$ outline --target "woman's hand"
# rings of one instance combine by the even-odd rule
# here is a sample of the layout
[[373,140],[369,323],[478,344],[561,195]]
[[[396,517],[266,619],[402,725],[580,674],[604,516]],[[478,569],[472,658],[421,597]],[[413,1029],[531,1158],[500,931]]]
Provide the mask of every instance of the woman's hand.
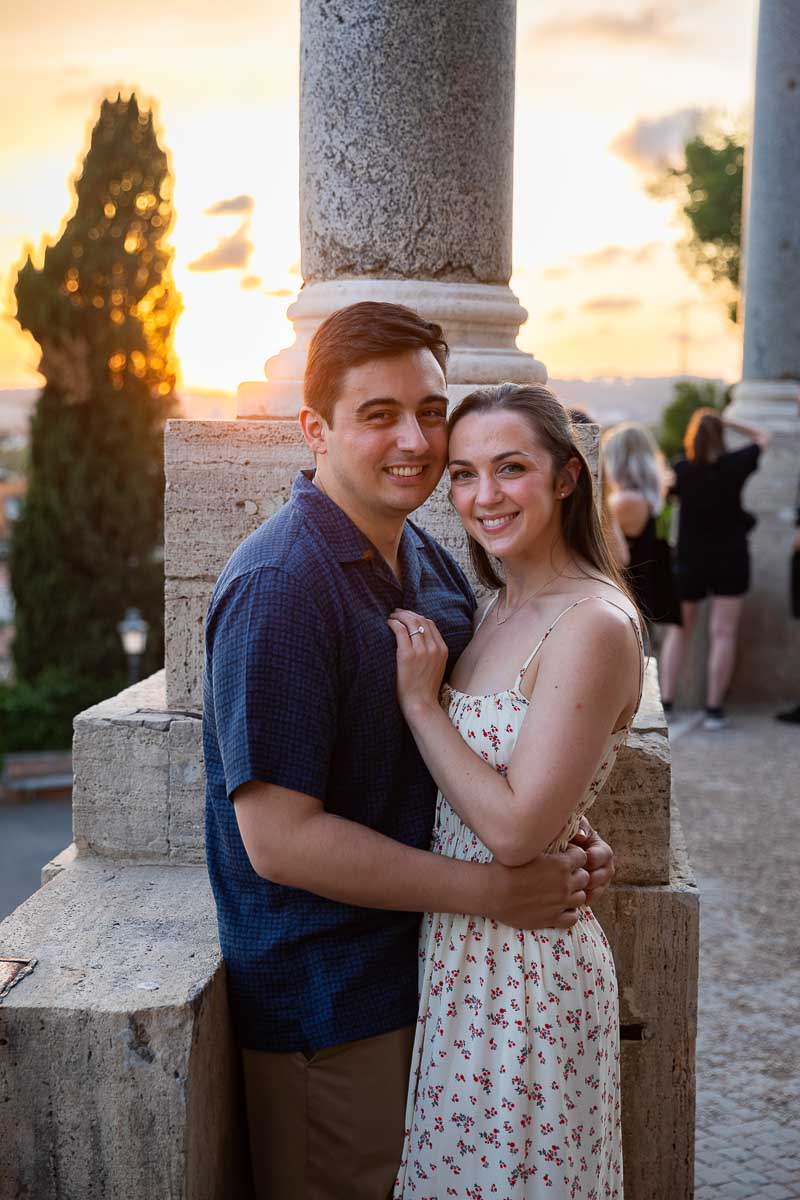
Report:
[[586,903],[589,905],[607,890],[613,880],[615,873],[614,855],[611,848],[590,825],[586,816],[581,816],[580,826],[573,839],[573,843],[585,851],[587,858],[585,868],[589,873],[590,879],[586,889]]
[[448,650],[434,622],[411,611],[395,609],[387,620],[397,641],[397,690],[400,707],[409,724],[424,718],[425,713],[438,706],[438,697],[448,656]]

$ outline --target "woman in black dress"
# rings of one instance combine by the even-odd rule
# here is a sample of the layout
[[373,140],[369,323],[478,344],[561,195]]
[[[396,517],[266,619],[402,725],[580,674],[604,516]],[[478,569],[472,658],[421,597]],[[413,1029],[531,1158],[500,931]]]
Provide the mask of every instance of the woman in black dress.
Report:
[[649,622],[660,624],[681,624],[680,608],[674,590],[669,546],[657,533],[656,520],[662,511],[670,473],[653,437],[643,425],[628,420],[606,431],[601,441],[604,493],[610,515],[621,529],[626,541],[627,555],[621,564],[639,609]]
[[[684,440],[686,457],[675,462],[673,490],[680,502],[676,577],[683,619],[682,628],[670,628],[662,650],[660,676],[665,709],[671,709],[686,643],[695,627],[700,601],[711,596],[705,728],[718,730],[726,725],[723,702],[733,669],[742,600],[750,585],[750,565],[747,534],[756,522],[741,506],[741,493],[746,480],[757,468],[760,455],[769,442],[769,435],[755,427],[727,420],[714,409],[700,408],[692,415]],[[733,452],[726,449],[724,433],[727,428],[750,439],[749,444]]]

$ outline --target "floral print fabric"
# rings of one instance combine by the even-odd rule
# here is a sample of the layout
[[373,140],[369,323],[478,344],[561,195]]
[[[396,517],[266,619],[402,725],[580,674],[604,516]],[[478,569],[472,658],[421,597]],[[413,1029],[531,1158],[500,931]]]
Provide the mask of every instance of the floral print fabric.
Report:
[[[539,1200],[619,1200],[623,1197],[619,1068],[618,984],[607,940],[590,909],[584,908],[576,925],[568,930],[516,930],[487,918],[445,914],[425,914],[420,935],[420,1007],[413,1055],[402,1160],[394,1191],[395,1200]],[[506,772],[529,703],[518,686],[539,645],[510,690],[487,696],[471,696],[446,687],[442,696],[452,722],[474,751],[498,771]],[[462,860],[489,862],[492,854],[439,793],[432,850]],[[564,847],[604,784],[627,731],[612,733],[591,784],[551,849]]]

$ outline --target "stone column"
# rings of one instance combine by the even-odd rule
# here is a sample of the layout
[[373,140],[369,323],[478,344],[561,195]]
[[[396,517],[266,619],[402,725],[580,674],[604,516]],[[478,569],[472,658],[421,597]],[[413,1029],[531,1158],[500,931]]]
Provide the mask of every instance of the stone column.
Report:
[[543,365],[515,348],[516,333],[527,315],[508,286],[511,268],[516,0],[462,0],[447,5],[438,0],[377,4],[372,0],[303,0],[301,11],[300,202],[303,290],[287,311],[295,326],[296,344],[266,362],[267,383],[240,385],[239,417],[294,417],[299,409],[307,343],[319,323],[335,309],[362,299],[402,302],[442,324],[451,347],[449,378],[454,396],[479,383],[546,379]]
[[742,698],[797,701],[800,676],[800,626],[790,620],[788,608],[788,566],[800,456],[800,279],[800,160],[796,151],[800,140],[800,9],[794,0],[762,0],[759,12],[753,133],[749,164],[749,180],[744,257],[744,343],[743,380],[736,386],[731,418],[762,426],[772,434],[772,443],[747,490],[746,504],[760,519],[751,541],[753,560],[753,593],[745,608],[733,694]]

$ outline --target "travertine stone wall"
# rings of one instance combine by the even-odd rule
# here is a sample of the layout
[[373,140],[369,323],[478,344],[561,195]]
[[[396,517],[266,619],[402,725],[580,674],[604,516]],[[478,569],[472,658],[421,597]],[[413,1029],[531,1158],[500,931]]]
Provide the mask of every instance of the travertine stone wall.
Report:
[[224,974],[217,943],[215,914],[206,872],[203,867],[123,866],[90,859],[79,860],[41,889],[0,926],[0,955],[39,959],[33,973],[10,991],[0,1007],[0,1096],[8,1102],[0,1104],[0,1200],[230,1200],[251,1200],[237,1055],[230,1034]]
[[202,757],[201,726],[197,716],[175,710],[167,712],[163,671],[151,678],[78,715],[74,724],[73,762],[75,779],[73,794],[73,834],[78,852],[129,859],[166,860],[182,864],[204,862],[203,810],[205,778]]
[[613,949],[620,993],[625,1197],[629,1200],[690,1200],[694,1192],[695,1051],[697,1016],[699,933],[699,898],[689,865],[676,812],[672,824],[673,847],[668,886],[616,886],[593,907]]

